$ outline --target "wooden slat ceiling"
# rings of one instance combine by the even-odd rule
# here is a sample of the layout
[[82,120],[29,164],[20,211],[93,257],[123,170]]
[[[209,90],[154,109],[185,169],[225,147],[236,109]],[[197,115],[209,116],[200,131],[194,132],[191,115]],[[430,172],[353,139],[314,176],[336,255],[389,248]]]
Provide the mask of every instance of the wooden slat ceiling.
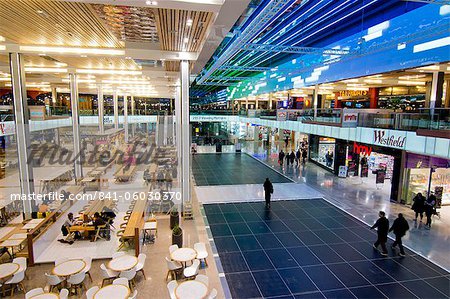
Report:
[[0,0],[0,35],[14,42],[22,44],[41,44],[59,46],[113,47],[121,47],[120,41],[106,27],[98,17],[93,9],[90,5],[82,3],[53,1],[45,0]]
[[165,67],[166,71],[177,72],[180,70],[180,63],[177,61],[166,61],[165,63]]
[[[195,52],[199,51],[206,34],[208,28],[212,21],[213,13],[209,12],[201,12],[181,10],[165,9],[157,9],[156,19],[157,23],[158,32],[160,39],[161,50],[170,51],[190,51]],[[193,22],[192,26],[186,26],[187,20],[192,18]],[[187,43],[183,42],[186,37],[190,41]]]
[[143,42],[158,42],[158,36],[156,26],[155,18],[154,16],[155,12],[152,8],[142,7],[119,6],[94,4],[92,6],[97,13],[107,26],[111,32],[113,32],[117,38],[124,41]]

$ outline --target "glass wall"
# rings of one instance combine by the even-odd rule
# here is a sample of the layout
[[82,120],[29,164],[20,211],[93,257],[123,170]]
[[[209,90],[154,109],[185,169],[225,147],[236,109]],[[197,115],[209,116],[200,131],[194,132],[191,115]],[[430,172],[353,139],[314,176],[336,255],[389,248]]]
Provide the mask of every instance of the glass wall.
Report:
[[336,140],[332,138],[321,137],[315,135],[311,135],[310,142],[310,159],[332,170],[334,169],[334,165],[335,149]]

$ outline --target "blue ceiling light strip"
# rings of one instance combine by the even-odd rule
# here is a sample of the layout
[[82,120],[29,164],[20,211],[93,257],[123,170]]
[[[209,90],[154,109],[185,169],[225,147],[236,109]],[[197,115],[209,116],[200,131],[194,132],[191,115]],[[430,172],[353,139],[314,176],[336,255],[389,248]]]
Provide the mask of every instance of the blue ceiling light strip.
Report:
[[197,84],[201,84],[218,69],[238,52],[241,46],[247,43],[257,34],[261,32],[261,30],[271,24],[277,16],[290,7],[295,1],[293,0],[271,0],[264,8],[237,37],[225,51],[213,63],[209,69],[197,80]]

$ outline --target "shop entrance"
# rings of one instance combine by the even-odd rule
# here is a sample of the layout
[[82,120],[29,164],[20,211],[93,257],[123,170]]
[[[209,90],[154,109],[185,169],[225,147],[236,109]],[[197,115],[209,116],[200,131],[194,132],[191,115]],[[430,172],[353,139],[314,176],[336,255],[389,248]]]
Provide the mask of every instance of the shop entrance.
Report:
[[395,158],[394,156],[382,153],[379,149],[375,149],[371,146],[354,143],[347,147],[346,163],[347,171],[347,178],[350,179],[355,180],[355,183],[360,182],[370,189],[376,189],[386,197],[391,198],[392,182],[394,175],[394,168]]

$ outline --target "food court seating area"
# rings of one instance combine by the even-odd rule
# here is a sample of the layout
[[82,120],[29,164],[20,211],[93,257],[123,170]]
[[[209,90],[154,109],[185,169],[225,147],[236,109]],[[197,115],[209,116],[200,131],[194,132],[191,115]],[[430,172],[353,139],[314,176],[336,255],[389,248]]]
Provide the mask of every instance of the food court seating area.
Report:
[[168,293],[171,299],[182,298],[205,298],[212,299],[217,297],[217,289],[209,287],[209,280],[208,276],[199,273],[201,267],[206,268],[207,264],[206,260],[208,256],[208,252],[204,243],[199,242],[194,244],[193,248],[186,247],[180,248],[176,244],[169,246],[169,257],[165,258],[167,266],[167,271],[166,280],[171,279],[167,284]]

